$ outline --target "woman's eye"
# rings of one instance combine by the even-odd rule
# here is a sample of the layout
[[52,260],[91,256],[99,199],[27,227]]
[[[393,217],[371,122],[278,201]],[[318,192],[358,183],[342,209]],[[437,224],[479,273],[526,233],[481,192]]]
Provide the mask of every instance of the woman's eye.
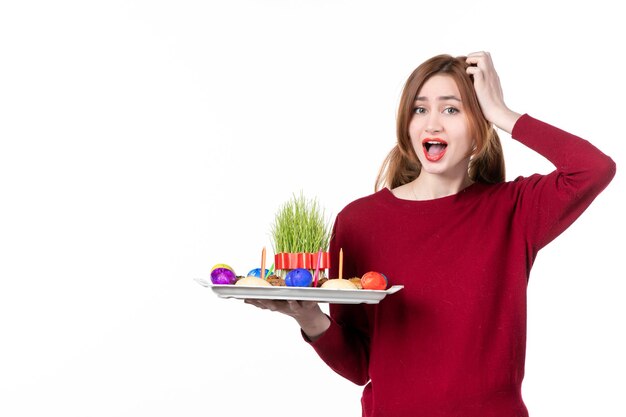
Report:
[[459,110],[453,107],[448,107],[444,109],[444,113],[449,114],[455,114],[459,112]]
[[417,114],[422,114],[426,112],[426,109],[422,107],[418,107],[414,108],[414,113]]

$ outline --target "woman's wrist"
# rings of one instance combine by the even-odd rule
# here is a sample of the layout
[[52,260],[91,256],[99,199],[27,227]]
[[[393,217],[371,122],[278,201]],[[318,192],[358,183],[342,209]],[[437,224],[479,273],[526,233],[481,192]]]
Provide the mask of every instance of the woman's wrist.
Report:
[[327,315],[320,310],[318,316],[317,313],[314,317],[304,318],[296,318],[297,321],[301,328],[303,332],[312,342],[318,339],[323,334],[327,331],[330,326],[331,322]]
[[497,115],[492,122],[498,128],[511,134],[514,126],[517,121],[521,116],[519,113],[512,111],[507,108],[503,110]]

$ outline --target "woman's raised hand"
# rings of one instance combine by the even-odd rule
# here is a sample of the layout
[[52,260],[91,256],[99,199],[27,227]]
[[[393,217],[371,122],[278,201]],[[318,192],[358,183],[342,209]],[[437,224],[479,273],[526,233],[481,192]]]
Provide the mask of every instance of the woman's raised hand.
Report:
[[496,71],[490,53],[481,51],[468,54],[466,61],[470,66],[467,69],[467,73],[473,76],[474,82],[474,86],[479,103],[486,119],[501,129],[511,133],[512,129],[520,114],[512,111],[505,104],[500,80]]

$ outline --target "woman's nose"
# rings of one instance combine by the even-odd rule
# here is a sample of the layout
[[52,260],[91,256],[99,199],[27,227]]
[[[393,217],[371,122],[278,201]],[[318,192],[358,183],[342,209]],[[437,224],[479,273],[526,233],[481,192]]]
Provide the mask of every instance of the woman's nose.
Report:
[[427,133],[432,134],[438,133],[442,131],[442,126],[439,120],[438,115],[432,114],[429,118],[425,129]]

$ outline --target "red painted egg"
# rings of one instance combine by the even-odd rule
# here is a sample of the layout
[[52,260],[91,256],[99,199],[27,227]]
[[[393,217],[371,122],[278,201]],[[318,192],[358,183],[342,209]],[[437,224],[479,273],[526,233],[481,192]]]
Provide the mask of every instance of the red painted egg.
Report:
[[363,289],[374,290],[386,290],[388,283],[387,278],[382,274],[378,272],[371,271],[364,274],[361,278],[361,284]]

